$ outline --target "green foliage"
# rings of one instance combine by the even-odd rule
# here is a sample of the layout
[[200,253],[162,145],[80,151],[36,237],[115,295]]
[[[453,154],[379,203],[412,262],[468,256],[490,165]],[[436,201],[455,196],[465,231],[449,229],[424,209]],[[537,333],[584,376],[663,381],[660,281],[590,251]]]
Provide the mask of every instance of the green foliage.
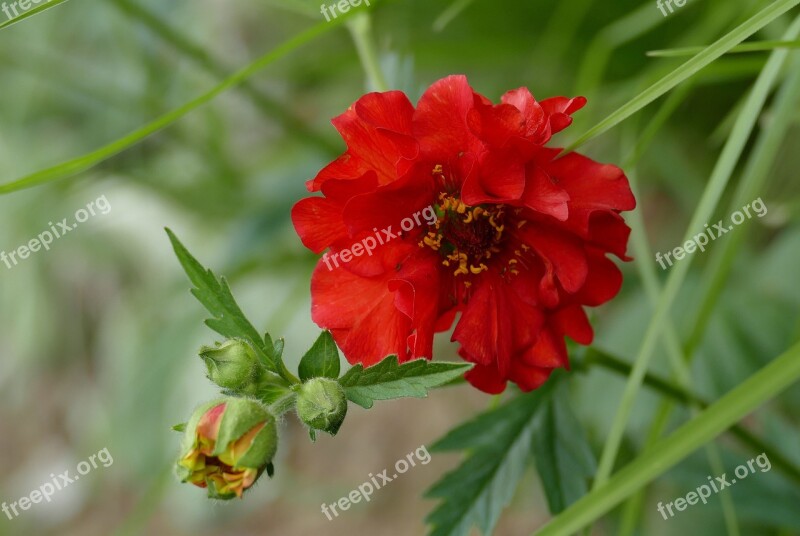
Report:
[[279,351],[283,343],[276,347],[267,333],[263,340],[257,331],[245,316],[236,302],[224,277],[218,279],[210,269],[205,269],[187,250],[170,229],[166,229],[167,233],[173,246],[176,255],[190,280],[195,286],[191,292],[213,317],[205,321],[206,325],[218,333],[229,338],[240,338],[249,342],[267,368],[283,377],[288,382],[296,383],[286,369]]
[[315,377],[323,377],[335,379],[339,377],[340,369],[340,361],[338,349],[334,340],[329,331],[323,331],[312,347],[302,358],[299,365],[299,377],[301,381],[306,381]]
[[558,514],[588,492],[588,482],[596,470],[596,461],[582,425],[573,412],[565,385],[562,381],[555,389],[554,395],[544,401],[540,410],[538,426],[533,436],[533,448],[534,460],[551,513]]
[[349,400],[367,409],[371,408],[375,401],[407,397],[422,398],[426,397],[429,389],[443,385],[462,375],[472,367],[468,364],[437,362],[420,359],[399,364],[397,356],[389,356],[379,363],[365,369],[362,365],[355,365],[339,380]]
[[451,431],[431,447],[434,452],[465,451],[469,453],[464,463],[446,475],[427,492],[428,497],[442,499],[441,503],[426,519],[432,525],[431,536],[468,536],[475,525],[485,534],[491,534],[503,509],[509,504],[530,461],[534,437],[539,434],[553,432],[553,428],[544,426],[549,400],[559,379],[554,377],[538,390],[517,396],[499,408],[485,413]]

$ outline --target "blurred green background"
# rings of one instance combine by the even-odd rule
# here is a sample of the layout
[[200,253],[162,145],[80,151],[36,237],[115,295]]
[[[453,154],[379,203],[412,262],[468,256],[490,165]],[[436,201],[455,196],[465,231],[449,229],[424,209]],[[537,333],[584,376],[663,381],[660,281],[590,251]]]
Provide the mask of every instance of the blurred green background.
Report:
[[[320,504],[333,502],[376,473],[488,406],[492,399],[466,386],[438,390],[430,399],[382,403],[369,412],[353,407],[339,436],[312,443],[292,415],[284,420],[276,480],[263,479],[244,501],[211,504],[197,488],[179,484],[170,473],[180,437],[169,429],[215,393],[195,352],[215,340],[162,231],[168,225],[204,264],[229,277],[235,295],[256,325],[285,338],[290,369],[319,333],[309,318],[309,277],[316,259],[298,242],[289,217],[291,206],[305,194],[304,181],[345,148],[328,122],[370,88],[350,34],[340,25],[281,59],[241,88],[233,89],[133,149],[71,179],[0,197],[0,251],[12,251],[103,195],[112,207],[10,270],[0,263],[0,501],[12,502],[105,447],[115,460],[10,521],[0,513],[0,535],[210,534],[331,534],[424,535],[424,517],[435,505],[421,494],[459,459],[440,454],[331,522],[320,513]],[[0,179],[4,182],[100,147],[203,93],[228,74],[312,25],[324,22],[316,2],[298,0],[159,2],[148,0],[72,1],[0,32]],[[505,90],[527,85],[537,97],[586,95],[590,103],[556,142],[566,144],[686,58],[655,59],[644,55],[648,50],[708,44],[770,2],[694,0],[665,18],[652,2],[581,0],[483,0],[447,2],[384,0],[370,10],[375,50],[391,87],[406,91],[414,102],[432,81],[452,73],[465,73],[476,90],[496,101]],[[766,218],[744,222],[733,269],[701,342],[693,368],[695,391],[713,401],[800,338],[800,191],[798,187],[800,107],[796,106],[760,195],[770,210]],[[766,52],[725,56],[694,77],[637,161],[639,207],[653,250],[665,251],[678,245],[744,96],[767,59]],[[643,501],[641,534],[725,534],[718,497],[665,523],[654,506],[689,492],[713,474],[700,451],[652,485]],[[800,486],[774,469],[733,488],[732,497],[744,535],[800,535]],[[650,311],[636,265],[649,257],[625,265],[626,285],[617,300],[593,313],[598,346],[629,360],[639,345]],[[578,414],[599,454],[624,384],[621,376],[595,368],[575,374],[571,387]],[[796,387],[743,423],[800,465],[800,391]],[[664,98],[580,150],[598,161],[622,163],[662,104]],[[549,518],[536,475],[530,474],[497,530],[498,535],[528,534]],[[673,311],[681,335],[689,334],[708,254],[695,256],[692,274]],[[659,399],[650,391],[642,394],[624,447],[631,456],[640,450]],[[755,455],[724,436],[719,442],[728,470]],[[778,39],[791,20],[786,16],[757,34],[756,39]],[[595,527],[595,534],[618,534],[617,513]],[[437,340],[438,358],[455,358],[455,348],[444,335]],[[759,121],[759,132],[768,130],[775,120],[772,97]],[[659,350],[653,369],[667,378],[666,356]],[[670,429],[689,417],[684,409],[674,415]],[[738,166],[730,192],[745,167]]]

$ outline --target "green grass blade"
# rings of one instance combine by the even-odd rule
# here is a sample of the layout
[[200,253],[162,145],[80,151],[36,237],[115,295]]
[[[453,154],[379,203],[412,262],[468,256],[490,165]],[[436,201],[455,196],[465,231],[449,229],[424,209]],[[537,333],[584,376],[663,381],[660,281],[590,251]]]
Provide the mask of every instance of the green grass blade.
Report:
[[[780,72],[788,53],[784,48],[773,52],[752,90],[709,180],[702,197],[689,225],[683,242],[687,241],[710,220],[759,117],[766,100]],[[594,486],[599,488],[608,478],[612,471],[633,405],[657,344],[663,333],[670,309],[694,259],[690,256],[674,266],[671,271],[645,334],[644,339],[637,355],[632,373],[625,387],[620,404],[614,419],[604,448]],[[787,33],[787,38],[794,39],[800,31],[800,16]]]
[[535,536],[563,536],[572,534],[596,520],[642,487],[667,471],[700,447],[705,444],[792,385],[800,379],[800,344],[797,344],[741,384],[667,438],[622,469],[605,484],[582,498],[537,532]]
[[[777,48],[800,48],[800,41],[785,41],[775,40],[773,41],[757,41],[740,44],[730,49],[726,54],[752,52],[771,51]],[[665,49],[648,51],[645,56],[652,57],[677,57],[693,55],[703,51],[705,47],[681,47],[683,48]]]
[[780,16],[799,4],[800,0],[778,0],[768,6],[667,75],[636,96],[589,130],[563,151],[564,153],[573,151],[586,142],[612,128],[666,93],[683,81],[695,74],[731,49]]
[[[729,214],[756,198],[763,188],[793,122],[793,112],[797,109],[800,98],[800,60],[795,59],[788,78],[777,96],[773,110],[774,121],[760,136],[744,171],[738,188],[729,206]],[[712,313],[736,260],[736,254],[747,236],[749,229],[742,229],[713,250],[704,272],[701,287],[703,291],[699,307],[691,323],[693,327],[686,344],[686,355],[690,360],[701,342]]]
[[0,23],[0,30],[7,28],[15,24],[40,13],[64,3],[69,0],[50,0],[50,1],[35,8],[31,9],[12,19]]
[[[196,43],[189,37],[157,16],[153,11],[133,0],[113,0],[111,3],[127,16],[138,21],[145,26],[153,33],[209,73],[218,78],[223,79],[228,73],[223,63],[211,53]],[[253,104],[267,116],[277,120],[288,134],[294,134],[301,140],[313,145],[329,155],[338,155],[341,151],[341,146],[313,130],[286,106],[247,81],[240,85],[240,90],[250,98]]]
[[153,134],[171,125],[189,113],[211,101],[219,95],[230,89],[238,86],[272,63],[340,25],[350,18],[350,14],[346,14],[331,22],[322,22],[291,38],[220,83],[209,91],[160,117],[125,136],[94,151],[46,169],[38,171],[7,183],[0,185],[0,195],[6,194],[68,177],[87,170],[137,144]]

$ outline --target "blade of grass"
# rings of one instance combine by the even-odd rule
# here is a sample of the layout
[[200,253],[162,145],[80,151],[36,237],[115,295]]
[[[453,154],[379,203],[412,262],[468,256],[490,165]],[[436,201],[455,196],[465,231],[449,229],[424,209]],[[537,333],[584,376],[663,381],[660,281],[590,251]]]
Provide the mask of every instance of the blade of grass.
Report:
[[606,483],[580,499],[538,531],[535,536],[562,536],[572,534],[593,522],[645,485],[664,473],[699,448],[782,392],[800,379],[800,344],[797,344],[731,391],[660,443],[634,460],[615,475]]
[[[773,41],[757,41],[744,43],[731,48],[726,54],[766,51],[771,51],[777,48],[800,48],[800,41],[787,41],[775,40]],[[646,56],[651,57],[677,57],[694,55],[703,51],[704,47],[684,47],[680,48],[654,50],[646,52]]]
[[[739,424],[734,424],[729,431],[742,445],[748,446],[753,453],[766,453],[774,467],[795,483],[800,485],[800,468],[776,449],[750,432]],[[657,393],[685,406],[695,406],[701,409],[706,409],[711,405],[697,394],[685,390],[679,386],[658,376],[649,373],[644,377],[643,385]],[[594,346],[586,350],[585,367],[599,366],[607,370],[623,376],[629,375],[632,369],[631,365],[619,358]],[[654,425],[660,421],[667,419],[668,415],[657,413]]]
[[768,24],[800,3],[800,0],[777,0],[724,36],[639,94],[634,97],[621,107],[590,129],[564,150],[562,154],[573,151],[587,141],[612,128],[672,89],[681,82],[687,79]]
[[223,81],[207,92],[160,117],[125,136],[94,151],[51,167],[36,172],[4,184],[0,185],[0,195],[6,194],[68,177],[87,170],[137,144],[153,134],[171,125],[189,113],[211,101],[219,95],[230,89],[238,86],[274,62],[347,21],[355,12],[351,11],[330,22],[322,22],[291,38]]
[[[228,73],[226,67],[214,56],[176,28],[165,22],[146,7],[130,0],[115,0],[111,3],[126,15],[143,24],[154,34],[193,61],[207,72],[218,78],[224,78]],[[339,154],[342,150],[339,146],[324,136],[314,131],[284,105],[247,81],[242,83],[239,87],[265,115],[277,120],[287,133],[294,134],[302,140],[310,143],[329,155]]]
[[[779,92],[773,110],[773,120],[769,127],[763,131],[754,148],[736,192],[728,208],[729,214],[756,198],[759,191],[763,189],[781,146],[793,122],[792,114],[797,108],[800,97],[800,58],[795,58],[789,77]],[[748,234],[748,229],[743,229],[711,251],[711,257],[704,271],[701,286],[703,291],[699,306],[691,324],[693,328],[687,340],[685,350],[687,358],[691,359],[701,342],[712,313],[733,267],[737,251]]]
[[12,19],[10,19],[0,23],[0,30],[7,28],[15,24],[49,9],[53,8],[69,0],[50,0],[50,1],[34,8]]
[[[754,86],[716,165],[698,206],[687,229],[684,243],[711,218],[758,119],[767,97],[780,72],[788,53],[784,48],[774,51]],[[613,469],[629,417],[643,377],[646,372],[658,341],[661,337],[670,309],[694,259],[690,256],[673,267],[652,317],[636,358],[632,373],[629,378],[603,450],[595,482],[595,489],[601,487],[607,480]],[[795,38],[800,26],[800,16],[787,33],[787,38]],[[791,0],[797,4],[800,0]]]
[[[634,211],[629,219],[632,230],[631,234],[636,267],[642,281],[645,292],[652,308],[655,309],[662,291],[656,272],[651,249],[648,243],[641,211]],[[670,316],[668,316],[662,337],[672,370],[673,377],[684,391],[689,392],[693,390],[690,370],[685,362],[679,337]],[[666,427],[675,404],[671,401],[662,401],[657,412],[657,417],[645,443],[645,451],[657,443]],[[723,517],[729,536],[738,536],[742,533],[739,528],[732,497],[728,494],[724,494],[721,499]],[[713,474],[723,473],[720,451],[713,442],[705,446],[707,457]],[[638,187],[637,173],[630,169],[628,175],[635,194]],[[644,493],[644,489],[631,499],[631,504],[641,503]],[[697,416],[699,405],[694,402],[690,407],[691,416]],[[677,90],[673,95],[678,94]]]

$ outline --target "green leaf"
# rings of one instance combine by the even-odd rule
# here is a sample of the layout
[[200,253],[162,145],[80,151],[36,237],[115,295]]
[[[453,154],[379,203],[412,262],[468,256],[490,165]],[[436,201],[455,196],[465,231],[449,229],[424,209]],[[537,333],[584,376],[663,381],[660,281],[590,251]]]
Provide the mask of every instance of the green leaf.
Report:
[[68,0],[51,0],[46,3],[29,10],[12,19],[0,23],[0,30],[4,29],[23,20],[38,14],[41,12],[54,7],[67,1]]
[[187,425],[187,423],[183,422],[185,423],[180,423],[173,426],[172,429],[173,430],[177,432],[185,432]]
[[258,332],[244,315],[234,298],[224,277],[218,279],[212,271],[203,267],[187,250],[170,229],[166,229],[176,255],[190,280],[195,286],[191,292],[213,317],[205,321],[206,325],[218,333],[228,338],[239,338],[247,340],[252,346],[259,358],[269,370],[274,371],[290,383],[298,383],[298,380],[288,373],[268,334],[262,339]]
[[299,376],[302,382],[315,377],[324,377],[335,379],[339,378],[340,368],[340,359],[338,349],[329,331],[323,331],[309,351],[302,358],[299,365]]
[[427,521],[432,525],[431,536],[468,536],[475,525],[485,534],[491,534],[503,509],[510,502],[530,460],[533,437],[537,434],[542,422],[542,411],[558,380],[554,376],[539,390],[518,396],[498,408],[485,413],[453,430],[431,447],[434,452],[469,450],[469,456],[461,466],[446,475],[426,493],[427,497],[443,499],[442,503],[428,516]]
[[571,408],[564,384],[557,387],[556,393],[545,401],[539,419],[538,428],[533,435],[533,447],[534,459],[551,512],[556,515],[588,492],[588,481],[596,469],[596,460],[583,429]]
[[800,0],[778,0],[773,2],[736,28],[712,44],[642,92],[629,100],[622,106],[584,134],[562,152],[563,154],[573,151],[586,142],[612,128],[649,104],[720,57],[765,26],[800,3]]
[[472,366],[468,364],[440,362],[431,362],[425,359],[415,360],[399,365],[397,355],[392,355],[375,365],[365,369],[362,365],[355,365],[339,380],[349,400],[367,409],[371,408],[376,400],[386,400],[406,397],[425,398],[429,389],[440,386],[467,372]]

